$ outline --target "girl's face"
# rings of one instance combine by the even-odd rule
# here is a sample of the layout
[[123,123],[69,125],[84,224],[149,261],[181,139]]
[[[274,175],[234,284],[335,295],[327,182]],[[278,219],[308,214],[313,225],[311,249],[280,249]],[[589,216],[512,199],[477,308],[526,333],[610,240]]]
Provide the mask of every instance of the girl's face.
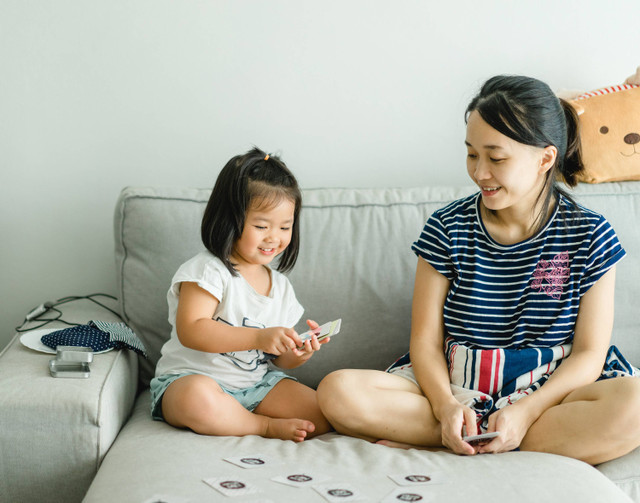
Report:
[[294,219],[295,202],[285,198],[274,205],[268,206],[261,205],[261,201],[253,201],[246,215],[244,227],[241,237],[235,242],[232,258],[239,268],[245,265],[267,265],[290,244]]
[[485,122],[477,111],[472,111],[468,117],[466,142],[467,150],[467,168],[469,176],[481,190],[482,202],[487,209],[498,211],[509,208],[530,212],[544,186],[546,172],[552,167],[558,151],[553,146],[542,148],[522,144],[502,134]]

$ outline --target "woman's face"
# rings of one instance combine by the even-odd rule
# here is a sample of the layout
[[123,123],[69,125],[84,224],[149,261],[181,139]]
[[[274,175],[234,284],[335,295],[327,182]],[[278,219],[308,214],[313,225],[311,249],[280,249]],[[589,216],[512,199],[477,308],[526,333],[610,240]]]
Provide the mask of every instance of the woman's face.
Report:
[[481,191],[483,204],[488,209],[497,211],[510,208],[528,210],[533,208],[544,185],[546,172],[552,167],[555,160],[556,151],[555,147],[538,148],[520,143],[502,134],[486,123],[477,111],[472,111],[468,117],[466,138],[465,143],[467,147],[467,166],[468,174]]

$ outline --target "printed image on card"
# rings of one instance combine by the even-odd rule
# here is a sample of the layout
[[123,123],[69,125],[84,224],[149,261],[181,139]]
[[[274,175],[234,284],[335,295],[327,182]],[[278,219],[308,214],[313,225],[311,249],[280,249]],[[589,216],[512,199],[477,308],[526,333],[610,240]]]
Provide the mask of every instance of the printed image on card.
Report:
[[249,469],[260,468],[279,464],[278,462],[268,457],[261,454],[251,454],[236,457],[224,458],[224,461],[226,461],[240,467]]
[[318,328],[314,330],[310,330],[299,335],[303,343],[304,342],[311,339],[314,333],[317,334],[318,342],[327,337],[330,337],[339,333],[341,326],[341,318],[333,321],[325,323]]
[[389,475],[389,477],[397,484],[401,486],[408,486],[427,485],[436,484],[441,482],[445,479],[442,474],[438,472],[408,472],[408,473]]
[[300,471],[298,472],[294,472],[290,474],[278,476],[270,479],[276,482],[294,487],[304,487],[319,484],[330,480],[330,477],[306,471]]
[[412,487],[408,488],[398,488],[386,496],[381,503],[413,502],[418,502],[425,503],[429,501],[434,501],[434,499],[428,495],[426,487]]
[[353,486],[352,484],[344,483],[329,483],[325,484],[313,486],[313,489],[317,491],[321,495],[330,503],[346,501],[352,501],[363,500],[365,498],[361,491]]
[[245,479],[231,475],[226,477],[219,477],[204,479],[203,481],[210,486],[224,495],[229,497],[242,496],[259,493],[260,489],[250,483]]

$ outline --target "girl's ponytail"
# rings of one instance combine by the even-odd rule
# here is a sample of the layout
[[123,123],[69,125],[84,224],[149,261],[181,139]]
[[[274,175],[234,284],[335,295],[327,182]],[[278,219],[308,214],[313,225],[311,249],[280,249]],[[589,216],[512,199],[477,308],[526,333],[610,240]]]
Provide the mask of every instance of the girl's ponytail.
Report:
[[565,118],[567,134],[567,149],[564,157],[559,164],[559,171],[566,184],[573,188],[578,182],[578,175],[584,171],[584,167],[581,152],[580,127],[578,115],[573,107],[565,100],[561,98],[559,100],[562,106]]

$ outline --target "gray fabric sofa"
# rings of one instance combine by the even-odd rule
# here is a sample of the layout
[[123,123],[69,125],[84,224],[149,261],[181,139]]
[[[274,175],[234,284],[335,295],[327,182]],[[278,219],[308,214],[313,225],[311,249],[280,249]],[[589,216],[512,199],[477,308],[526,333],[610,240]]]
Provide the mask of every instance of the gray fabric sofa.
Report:
[[[303,470],[326,475],[335,485],[350,484],[368,501],[380,501],[399,488],[388,475],[409,472],[438,474],[438,480],[421,488],[429,501],[607,501],[640,501],[640,449],[614,461],[595,467],[560,456],[521,452],[465,457],[443,452],[393,449],[332,433],[299,444],[257,437],[204,437],[150,419],[148,383],[163,343],[169,336],[165,291],[178,265],[202,249],[198,229],[210,190],[179,188],[125,188],[117,203],[114,220],[118,310],[146,345],[150,359],[137,358],[131,351],[113,351],[95,356],[89,379],[54,379],[48,375],[48,356],[23,346],[17,336],[0,354],[0,502],[62,501],[111,502],[201,502],[227,498],[204,483],[203,479],[225,476],[248,479],[262,492],[235,501],[326,501],[314,489],[290,487],[270,480],[276,476]],[[301,254],[290,278],[307,315],[320,323],[342,317],[342,333],[305,365],[293,372],[301,381],[314,387],[331,370],[347,367],[383,369],[408,348],[412,286],[416,260],[409,248],[430,213],[452,200],[470,193],[473,187],[430,187],[409,189],[316,189],[304,191]],[[631,361],[640,366],[640,323],[637,313],[640,294],[640,182],[579,186],[575,194],[585,205],[603,213],[613,225],[629,255],[618,267],[614,341]],[[84,323],[91,319],[116,320],[115,316],[90,303],[77,302],[66,305],[63,318]],[[258,470],[245,470],[223,460],[229,456],[267,455],[274,463]]]

